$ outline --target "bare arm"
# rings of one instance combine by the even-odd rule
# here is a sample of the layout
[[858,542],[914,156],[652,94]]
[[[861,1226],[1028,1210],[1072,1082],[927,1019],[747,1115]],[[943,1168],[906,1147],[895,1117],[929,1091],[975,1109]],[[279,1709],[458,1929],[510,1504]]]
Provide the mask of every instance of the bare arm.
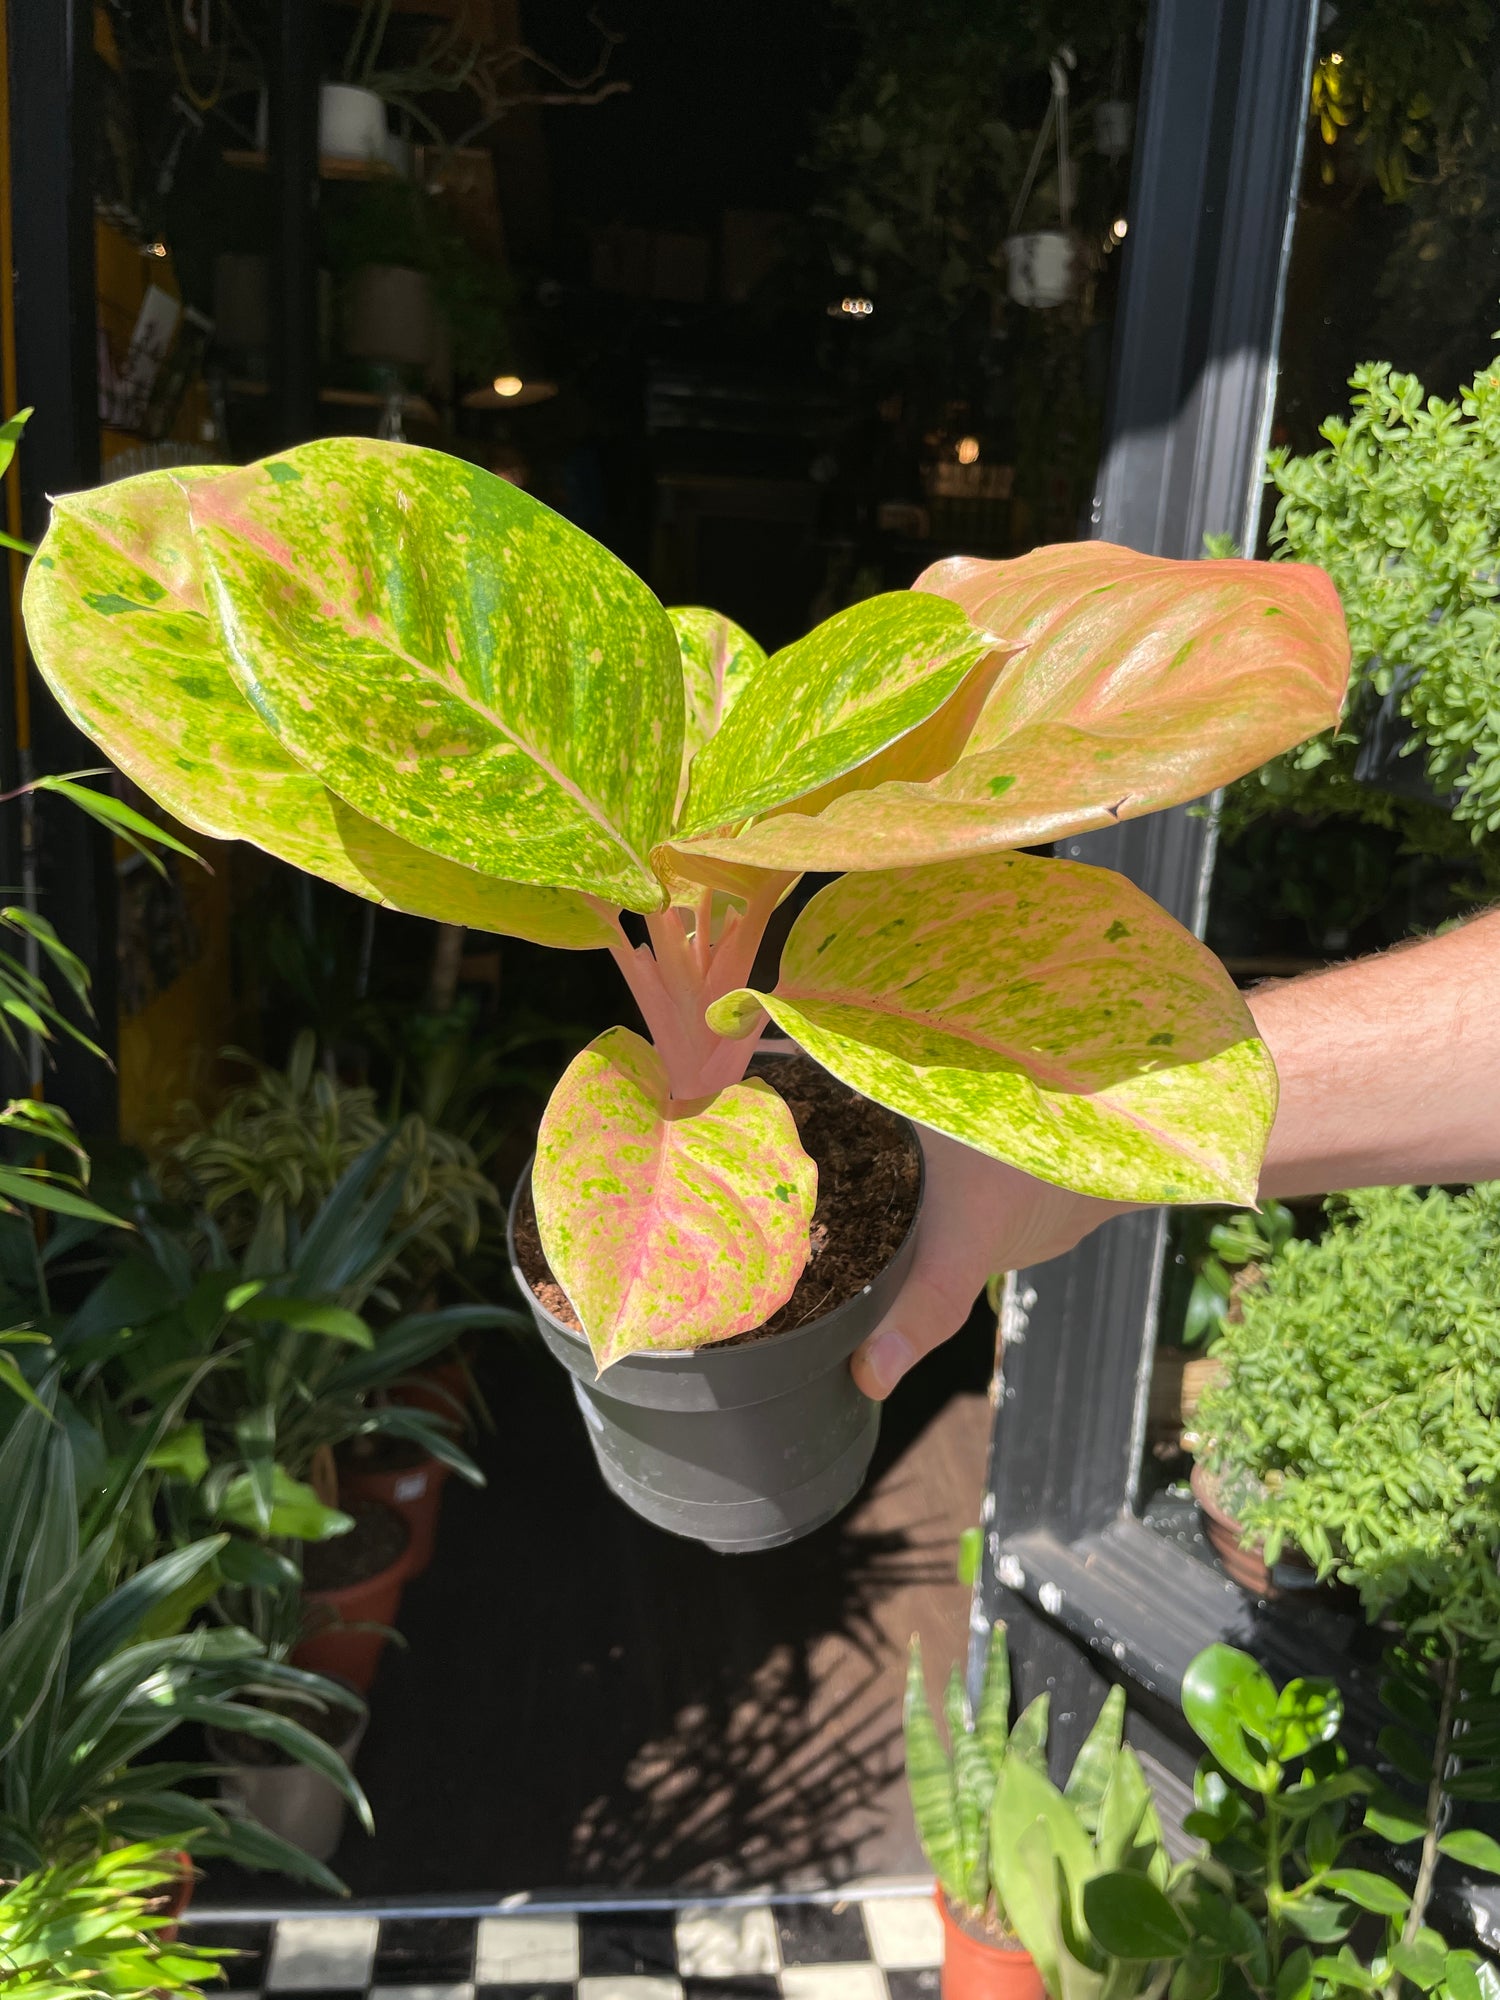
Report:
[[[1500,1174],[1500,910],[1446,934],[1303,979],[1264,987],[1249,997],[1252,1014],[1278,1065],[1280,1099],[1260,1184],[1263,1196],[1292,1196],[1365,1185],[1478,1180]],[[1059,1255],[1123,1208],[1053,1187],[933,1135],[924,1135],[930,1182],[913,1271],[889,1316],[853,1358],[854,1375],[868,1394],[883,1397],[918,1359],[957,1331],[989,1276]]]

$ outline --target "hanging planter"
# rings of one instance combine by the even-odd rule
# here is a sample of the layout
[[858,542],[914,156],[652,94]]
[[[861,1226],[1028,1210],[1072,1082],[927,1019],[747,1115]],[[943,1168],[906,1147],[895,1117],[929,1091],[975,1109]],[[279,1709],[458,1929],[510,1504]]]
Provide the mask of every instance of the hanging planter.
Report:
[[385,104],[375,91],[346,83],[323,83],[319,91],[319,152],[327,158],[376,161],[391,164]]
[[[1075,60],[1071,50],[1063,49],[1049,64],[1053,92],[1011,215],[1010,230],[1005,240],[1008,296],[1017,304],[1032,309],[1046,309],[1066,303],[1075,290],[1079,264],[1078,247],[1071,230],[1073,179],[1069,141],[1069,70]],[[1025,232],[1021,226],[1048,143],[1056,140],[1057,192],[1061,226]]]
[[1094,142],[1097,152],[1110,161],[1119,161],[1129,152],[1133,136],[1135,108],[1129,100],[1112,96],[1096,104],[1093,111]]

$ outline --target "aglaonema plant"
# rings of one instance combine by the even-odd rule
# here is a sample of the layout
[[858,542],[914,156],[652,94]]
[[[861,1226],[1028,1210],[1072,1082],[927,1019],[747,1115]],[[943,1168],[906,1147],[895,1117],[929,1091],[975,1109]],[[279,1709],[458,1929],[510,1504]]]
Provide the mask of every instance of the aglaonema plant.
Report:
[[[310,443],[249,468],[170,469],[61,499],[27,579],[26,619],[37,662],[68,712],[136,782],[190,829],[250,842],[358,894],[420,915],[615,957],[651,1037],[611,1028],[569,1067],[543,1118],[532,1186],[543,1247],[603,1366],[638,1348],[687,1348],[754,1328],[790,1296],[807,1259],[817,1178],[785,1103],[746,1070],[768,1016],[843,1081],[899,1112],[1041,1177],[1102,1196],[1151,1202],[1249,1202],[1274,1104],[1274,1070],[1231,983],[1189,935],[1117,875],[1015,851],[1199,796],[1336,720],[1349,659],[1341,612],[1321,570],[1240,562],[1172,562],[1097,543],[1046,548],[1013,562],[944,560],[903,591],[855,605],[769,658],[730,621],[702,609],[669,611],[611,554],[514,486],[445,455],[362,439]],[[773,987],[749,982],[773,910],[806,870],[841,874],[796,919]]]

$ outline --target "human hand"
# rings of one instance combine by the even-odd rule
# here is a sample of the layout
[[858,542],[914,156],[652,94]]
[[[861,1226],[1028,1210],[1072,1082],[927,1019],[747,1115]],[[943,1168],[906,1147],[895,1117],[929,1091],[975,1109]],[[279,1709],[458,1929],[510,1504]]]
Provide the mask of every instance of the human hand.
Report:
[[926,1163],[926,1183],[915,1256],[905,1284],[887,1317],[854,1354],[850,1366],[864,1394],[881,1401],[918,1360],[955,1333],[966,1322],[976,1297],[993,1275],[1043,1262],[1072,1248],[1096,1227],[1131,1206],[1085,1196],[1042,1181],[925,1128],[919,1132]]

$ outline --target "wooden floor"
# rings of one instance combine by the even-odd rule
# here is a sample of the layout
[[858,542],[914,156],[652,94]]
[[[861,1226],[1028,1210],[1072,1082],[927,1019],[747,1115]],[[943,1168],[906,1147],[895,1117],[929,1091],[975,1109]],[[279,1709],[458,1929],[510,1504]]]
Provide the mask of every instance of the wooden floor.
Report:
[[437,1562],[408,1592],[402,1618],[410,1649],[389,1652],[372,1696],[372,1723],[358,1764],[376,1811],[377,1838],[349,1834],[334,1864],[357,1894],[488,1892],[571,1886],[727,1889],[741,1885],[806,1887],[922,1868],[902,1784],[899,1715],[908,1634],[921,1631],[934,1685],[965,1648],[968,1594],[955,1580],[956,1540],[978,1517],[985,1467],[992,1329],[978,1313],[963,1337],[909,1380],[889,1406],[870,1486],[844,1519],[793,1547],[756,1556],[723,1558],[649,1528],[603,1492],[563,1374],[531,1341],[495,1349],[483,1371],[497,1426],[482,1451],[490,1483],[483,1493],[450,1485]]

